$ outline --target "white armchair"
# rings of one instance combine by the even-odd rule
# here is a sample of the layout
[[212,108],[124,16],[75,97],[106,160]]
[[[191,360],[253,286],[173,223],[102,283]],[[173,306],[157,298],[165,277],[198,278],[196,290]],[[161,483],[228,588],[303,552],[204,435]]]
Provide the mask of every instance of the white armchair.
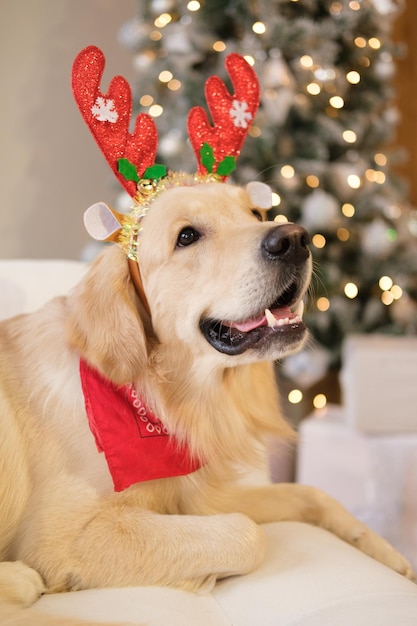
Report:
[[[417,586],[323,530],[299,523],[282,522],[264,525],[268,546],[266,560],[258,570],[246,576],[229,578],[219,582],[211,593],[194,594],[167,588],[150,587],[115,589],[101,589],[43,596],[36,605],[45,612],[101,622],[128,622],[155,626],[302,626],[417,626]],[[50,298],[67,292],[82,276],[86,270],[85,264],[76,261],[34,260],[1,260],[0,265],[0,319],[37,308]]]

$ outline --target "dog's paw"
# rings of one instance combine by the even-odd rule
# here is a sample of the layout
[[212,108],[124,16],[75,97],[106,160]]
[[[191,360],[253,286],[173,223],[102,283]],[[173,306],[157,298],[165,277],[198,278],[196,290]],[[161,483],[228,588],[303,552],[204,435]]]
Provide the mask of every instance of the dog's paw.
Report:
[[39,574],[33,569],[19,561],[11,562],[7,561],[0,563],[0,598],[7,603],[28,606],[34,603],[45,591],[45,586]]
[[402,575],[411,580],[416,580],[416,575],[409,561],[384,539],[363,525],[360,525],[352,534],[351,543],[370,556]]
[[225,576],[236,574],[246,574],[256,569],[264,560],[266,548],[264,534],[259,525],[245,515],[237,513],[223,515],[225,523],[224,527],[226,548],[229,554],[229,562],[234,564],[234,569],[224,573]]

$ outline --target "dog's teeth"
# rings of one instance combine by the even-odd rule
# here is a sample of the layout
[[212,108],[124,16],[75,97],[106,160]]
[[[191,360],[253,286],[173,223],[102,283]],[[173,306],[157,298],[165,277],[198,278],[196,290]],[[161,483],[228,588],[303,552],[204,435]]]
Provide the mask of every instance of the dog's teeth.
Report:
[[293,313],[302,319],[303,314],[304,310],[304,301],[302,300],[300,300],[296,307]]
[[277,322],[277,321],[271,311],[267,308],[266,310],[265,308],[265,315],[268,326],[272,328],[276,326]]

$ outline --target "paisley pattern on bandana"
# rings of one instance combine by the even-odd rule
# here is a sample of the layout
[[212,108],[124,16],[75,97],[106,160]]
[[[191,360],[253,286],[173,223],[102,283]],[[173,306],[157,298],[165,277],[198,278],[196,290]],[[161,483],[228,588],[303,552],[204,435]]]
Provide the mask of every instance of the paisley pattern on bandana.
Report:
[[145,404],[133,385],[117,386],[81,358],[80,363],[80,375],[86,410],[90,428],[94,436],[98,451],[104,453],[113,481],[115,491],[122,491],[132,485],[139,482],[189,474],[200,468],[202,464],[198,459],[192,458],[187,448],[179,443],[163,424]]

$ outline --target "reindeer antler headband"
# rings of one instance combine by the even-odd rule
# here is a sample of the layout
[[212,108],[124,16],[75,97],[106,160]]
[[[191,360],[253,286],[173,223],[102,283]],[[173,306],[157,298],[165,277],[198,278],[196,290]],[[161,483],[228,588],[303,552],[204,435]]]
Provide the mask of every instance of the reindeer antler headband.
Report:
[[[105,58],[101,50],[94,46],[89,46],[80,52],[74,61],[72,75],[72,86],[75,99],[86,123],[114,173],[123,187],[135,199],[134,214],[129,216],[128,227],[139,220],[149,207],[154,197],[170,186],[198,184],[212,180],[225,181],[234,169],[235,163],[259,105],[260,93],[258,80],[254,71],[244,58],[234,52],[226,57],[225,64],[235,90],[234,94],[229,93],[224,83],[216,76],[210,77],[206,83],[205,93],[213,124],[209,122],[206,112],[200,107],[194,107],[188,114],[188,134],[198,162],[198,171],[195,175],[167,172],[164,166],[155,164],[158,139],[156,127],[152,117],[145,113],[139,114],[136,119],[134,130],[129,132],[132,109],[132,94],[129,85],[123,77],[117,76],[111,80],[107,94],[100,92],[100,84],[105,65]],[[116,217],[126,222],[126,217],[115,213],[114,223],[111,219],[103,225],[102,232],[89,233],[100,239],[122,239],[121,244],[129,256],[135,255],[116,223]],[[103,236],[110,225],[114,225],[114,232]],[[88,224],[92,225],[92,220],[87,219]]]
[[[85,121],[111,168],[121,184],[134,199],[131,214],[121,215],[102,202],[93,205],[85,212],[84,221],[88,232],[93,238],[103,241],[116,241],[123,249],[130,260],[131,271],[137,272],[132,263],[137,267],[137,238],[141,228],[141,221],[155,198],[168,188],[176,186],[190,186],[211,181],[225,182],[235,167],[235,163],[259,105],[260,91],[257,77],[253,69],[240,55],[233,53],[226,57],[225,64],[235,91],[233,95],[229,93],[224,83],[215,75],[206,80],[205,93],[213,124],[211,125],[203,108],[195,107],[190,110],[188,117],[188,131],[190,140],[198,162],[198,173],[168,172],[164,166],[155,164],[158,140],[156,127],[152,117],[144,112],[137,115],[133,131],[129,132],[132,110],[132,94],[129,84],[122,76],[112,78],[106,95],[99,90],[105,64],[105,57],[101,50],[94,46],[89,46],[80,52],[74,61],[72,75],[72,86],[75,99]],[[264,183],[251,183],[250,194],[253,201],[259,208],[270,208],[271,193],[266,192]]]

